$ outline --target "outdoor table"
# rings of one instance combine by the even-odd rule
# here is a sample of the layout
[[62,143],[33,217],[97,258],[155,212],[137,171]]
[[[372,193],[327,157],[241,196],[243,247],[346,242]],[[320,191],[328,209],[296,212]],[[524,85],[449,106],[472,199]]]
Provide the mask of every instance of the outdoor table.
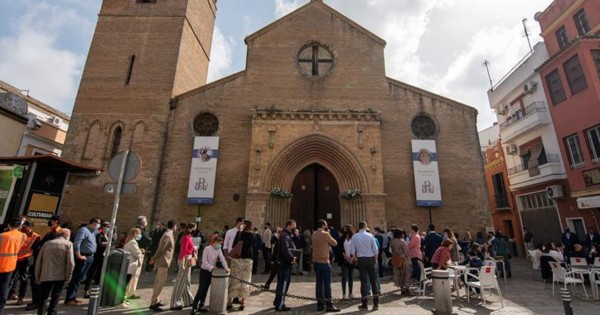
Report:
[[[452,264],[448,266],[449,275],[451,279],[453,279],[457,295],[457,298],[460,298],[460,277],[466,277],[467,271],[467,267],[463,265],[456,265]],[[468,290],[465,284],[465,294],[468,294]]]

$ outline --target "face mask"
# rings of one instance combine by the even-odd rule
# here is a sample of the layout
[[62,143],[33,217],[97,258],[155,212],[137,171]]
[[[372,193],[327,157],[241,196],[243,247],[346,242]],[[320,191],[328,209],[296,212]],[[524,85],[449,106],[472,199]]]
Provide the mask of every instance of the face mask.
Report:
[[110,228],[104,228],[104,230],[107,234],[108,233],[110,232]]
[[137,234],[139,235],[136,235],[136,241],[140,241],[142,239],[142,235],[141,234]]
[[220,244],[213,247],[217,250],[220,250],[222,247],[222,245]]

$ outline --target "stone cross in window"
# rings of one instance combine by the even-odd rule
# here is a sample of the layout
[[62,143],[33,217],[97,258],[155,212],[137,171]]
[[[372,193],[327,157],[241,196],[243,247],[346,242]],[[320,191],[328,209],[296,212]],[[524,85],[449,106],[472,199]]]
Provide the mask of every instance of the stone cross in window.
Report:
[[311,69],[309,74],[308,71],[302,71],[313,76],[317,76],[326,74],[331,68],[333,61],[331,53],[326,49],[318,44],[316,44],[307,47],[301,51],[298,61],[302,70],[303,69],[309,70],[307,68]]

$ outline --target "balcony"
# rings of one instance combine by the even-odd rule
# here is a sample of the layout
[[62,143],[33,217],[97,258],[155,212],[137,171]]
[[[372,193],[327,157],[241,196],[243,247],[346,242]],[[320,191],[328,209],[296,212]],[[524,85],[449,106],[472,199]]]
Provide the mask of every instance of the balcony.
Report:
[[547,108],[546,103],[542,101],[538,101],[529,105],[523,110],[519,110],[512,115],[506,117],[506,121],[499,125],[503,142],[507,142],[515,138],[520,135],[552,122],[550,114]]
[[533,172],[533,168],[530,172],[529,164],[521,164],[509,169],[508,170],[510,186],[511,191],[528,187],[555,180],[566,179],[566,174],[560,159],[560,155],[556,154],[549,154],[541,157],[537,160],[539,164],[538,168],[539,172]]

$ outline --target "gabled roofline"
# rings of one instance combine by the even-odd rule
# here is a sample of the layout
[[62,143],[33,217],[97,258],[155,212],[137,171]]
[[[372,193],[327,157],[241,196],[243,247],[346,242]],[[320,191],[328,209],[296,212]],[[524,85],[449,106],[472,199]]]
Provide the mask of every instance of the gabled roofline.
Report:
[[362,32],[374,41],[379,44],[385,47],[387,43],[386,41],[365,28],[358,24],[339,12],[322,2],[322,0],[312,0],[305,5],[286,15],[262,28],[252,34],[248,35],[244,40],[246,45],[258,37],[270,31],[280,25],[284,23],[288,20],[300,14],[308,9],[313,6],[319,6],[327,11],[331,12],[334,15],[341,20]]
[[245,75],[246,69],[228,76],[212,82],[191,90],[175,96],[174,95],[173,99],[181,100],[194,95],[213,88],[224,83],[232,81],[236,79]]
[[57,116],[58,116],[64,120],[70,121],[70,117],[68,114],[64,113],[57,109],[38,100],[32,97],[27,95],[23,95],[21,90],[1,80],[0,81],[0,88],[17,95],[25,100],[26,102],[31,103]]
[[456,101],[448,98],[428,91],[408,84],[389,77],[385,77],[389,84],[404,88],[418,94],[422,95],[445,102],[449,105],[456,106],[475,113],[479,113],[477,109],[473,107]]

